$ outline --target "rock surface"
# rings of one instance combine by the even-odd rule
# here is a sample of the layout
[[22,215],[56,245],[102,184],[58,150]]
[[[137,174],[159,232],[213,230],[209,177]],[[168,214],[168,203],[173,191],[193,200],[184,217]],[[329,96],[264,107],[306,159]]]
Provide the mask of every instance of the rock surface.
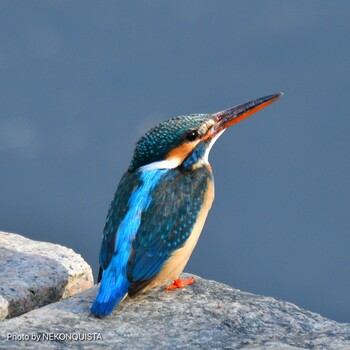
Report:
[[196,283],[181,290],[166,292],[164,288],[152,290],[133,299],[126,299],[108,318],[100,319],[90,314],[90,308],[97,291],[96,287],[63,301],[55,303],[2,323],[0,335],[0,348],[8,349],[22,347],[37,349],[88,349],[105,348],[128,349],[273,349],[285,350],[306,349],[350,349],[350,324],[340,324],[286,302],[242,292],[225,285],[196,277]]
[[19,235],[5,232],[0,232],[0,321],[6,318],[11,318],[22,314],[31,310],[68,297],[76,294],[93,286],[93,278],[90,266],[85,262],[81,256],[70,249],[56,244],[34,241]]

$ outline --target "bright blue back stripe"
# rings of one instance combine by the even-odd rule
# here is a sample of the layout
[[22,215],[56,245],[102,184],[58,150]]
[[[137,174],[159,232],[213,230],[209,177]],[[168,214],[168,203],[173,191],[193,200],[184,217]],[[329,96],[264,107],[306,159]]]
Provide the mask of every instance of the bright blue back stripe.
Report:
[[132,243],[139,228],[141,223],[141,215],[148,207],[152,200],[150,193],[157,184],[160,178],[169,169],[155,169],[146,171],[140,173],[141,184],[134,192],[131,196],[128,203],[129,209],[121,223],[118,229],[117,238],[114,251],[117,253],[112,259],[107,269],[103,271],[103,274],[100,288],[96,303],[105,305],[102,307],[110,312],[113,308],[124,296],[127,293],[130,283],[127,278],[127,265],[130,255]]

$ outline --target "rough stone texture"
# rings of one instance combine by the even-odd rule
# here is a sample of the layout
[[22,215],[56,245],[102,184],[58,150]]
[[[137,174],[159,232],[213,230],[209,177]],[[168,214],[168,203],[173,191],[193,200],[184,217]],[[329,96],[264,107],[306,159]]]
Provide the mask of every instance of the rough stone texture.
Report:
[[93,286],[93,278],[90,266],[85,262],[81,256],[70,249],[56,244],[34,241],[13,233],[0,232],[0,321],[6,318],[11,318],[22,314],[31,310],[68,297],[83,291]]
[[[222,284],[196,277],[197,283],[184,289],[167,292],[163,288],[152,290],[133,299],[126,299],[107,319],[100,319],[91,315],[89,310],[97,291],[97,287],[63,301],[42,308],[2,323],[0,334],[0,348],[10,349],[20,347],[40,349],[92,349],[101,348],[134,349],[272,349],[286,350],[305,349],[350,349],[350,324],[341,324],[327,319],[317,314],[301,309],[290,303],[242,292]],[[56,340],[24,341],[6,339],[11,333],[13,337],[36,336],[57,338]],[[74,337],[79,335],[86,338],[90,336],[94,340],[66,340],[69,336]]]
[[8,315],[8,310],[9,302],[0,295],[0,321],[5,319]]

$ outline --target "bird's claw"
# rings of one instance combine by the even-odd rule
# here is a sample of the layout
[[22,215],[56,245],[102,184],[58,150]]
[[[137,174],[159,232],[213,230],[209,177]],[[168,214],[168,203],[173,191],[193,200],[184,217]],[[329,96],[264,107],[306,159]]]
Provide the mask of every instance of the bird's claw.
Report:
[[187,285],[189,285],[195,283],[195,279],[192,277],[185,279],[178,279],[174,280],[173,284],[169,285],[166,289],[169,291],[172,290],[179,288],[183,288]]

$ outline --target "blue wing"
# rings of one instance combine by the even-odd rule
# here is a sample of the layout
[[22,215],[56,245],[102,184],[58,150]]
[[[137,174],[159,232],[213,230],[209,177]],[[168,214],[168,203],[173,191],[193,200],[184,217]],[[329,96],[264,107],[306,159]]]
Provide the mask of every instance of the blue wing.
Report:
[[110,205],[103,233],[103,238],[99,258],[100,265],[102,269],[107,269],[108,266],[114,254],[118,253],[115,249],[116,242],[118,234],[118,230],[121,223],[126,214],[130,209],[131,204],[130,201],[130,197],[140,184],[140,178],[134,173],[130,172],[126,172],[123,176],[119,184],[113,200]]
[[132,250],[128,265],[128,279],[131,283],[128,294],[131,296],[144,288],[160,271],[162,267],[174,251],[180,248],[185,242],[191,233],[203,204],[208,185],[208,179],[212,179],[212,175],[206,167],[202,167],[190,172],[179,168],[170,170],[163,174],[158,183],[150,193],[151,200],[147,209],[142,212],[141,217],[141,223],[132,245]]
[[107,217],[100,254],[100,264],[102,269],[100,289],[91,310],[96,314],[102,316],[108,315],[127,293],[132,296],[145,287],[160,271],[163,265],[175,250],[182,246],[191,233],[198,214],[201,209],[208,184],[208,178],[212,176],[206,166],[191,172],[180,169],[167,169],[132,172],[128,172],[123,176],[109,210]]
[[114,308],[124,297],[128,291],[130,286],[126,271],[132,248],[132,243],[137,233],[141,223],[141,215],[143,211],[147,209],[151,200],[150,194],[152,190],[157,184],[159,179],[166,170],[154,170],[150,171],[133,173],[129,172],[124,175],[119,185],[115,196],[108,213],[104,233],[103,240],[100,252],[100,263],[103,270],[100,274],[101,282],[98,294],[94,303],[91,309],[92,312],[103,317],[109,314]]

